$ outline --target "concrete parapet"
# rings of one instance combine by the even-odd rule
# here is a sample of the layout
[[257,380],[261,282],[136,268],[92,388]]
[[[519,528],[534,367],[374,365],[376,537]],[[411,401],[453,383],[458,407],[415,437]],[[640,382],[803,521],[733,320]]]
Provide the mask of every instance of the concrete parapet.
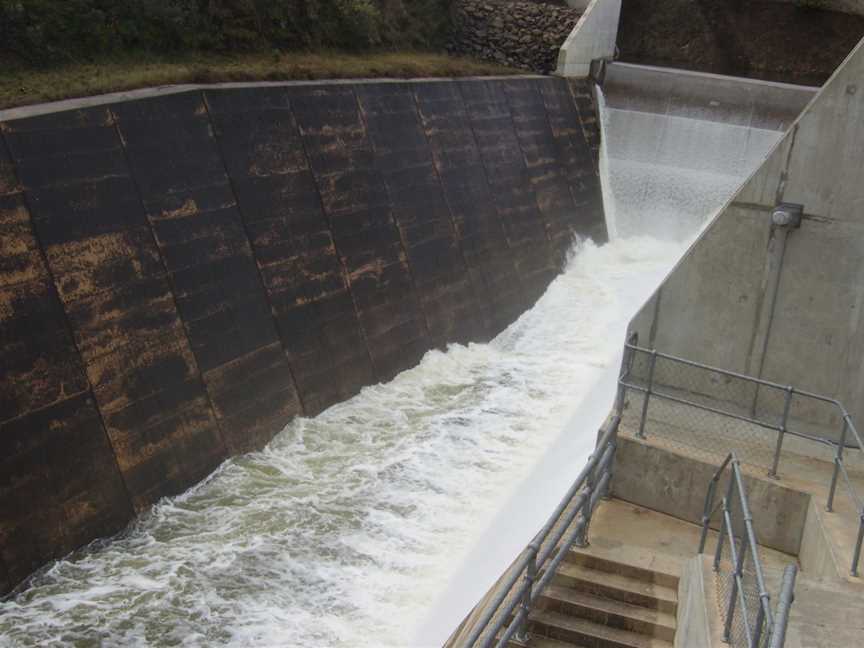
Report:
[[592,0],[561,48],[558,59],[556,74],[567,77],[585,78],[589,76],[591,62],[597,59],[612,60],[615,56],[618,25],[621,8],[621,0]]
[[[701,524],[707,487],[716,469],[716,465],[622,436],[616,459],[616,469],[612,490],[614,497],[696,524]],[[745,480],[757,535],[761,545],[789,554],[798,555],[809,501],[809,494],[766,479],[760,479],[747,475]],[[712,528],[717,529],[720,525],[712,523]],[[717,492],[723,492],[722,483]]]

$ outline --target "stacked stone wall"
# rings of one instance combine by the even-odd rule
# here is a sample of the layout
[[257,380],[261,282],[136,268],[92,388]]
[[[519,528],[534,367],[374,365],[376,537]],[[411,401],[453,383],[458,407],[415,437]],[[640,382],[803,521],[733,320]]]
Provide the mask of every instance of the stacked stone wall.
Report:
[[458,0],[454,6],[454,33],[450,46],[451,52],[544,74],[554,71],[560,48],[578,21],[581,12],[566,6],[531,2],[497,2],[493,0]]

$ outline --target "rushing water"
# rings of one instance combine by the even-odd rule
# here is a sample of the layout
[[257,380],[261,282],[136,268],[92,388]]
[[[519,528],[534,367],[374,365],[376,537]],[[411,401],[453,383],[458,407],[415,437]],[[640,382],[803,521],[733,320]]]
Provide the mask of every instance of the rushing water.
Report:
[[[458,582],[461,574],[477,575],[477,540],[493,528],[519,483],[535,471],[568,422],[587,450],[596,432],[573,417],[602,374],[615,370],[627,321],[684,250],[685,242],[630,235],[599,247],[587,241],[574,246],[568,265],[537,304],[491,343],[429,352],[419,366],[311,419],[295,419],[265,450],[226,461],[213,475],[184,495],[163,501],[121,536],[53,564],[16,597],[0,604],[0,646],[439,646],[477,597]],[[504,555],[513,558],[521,540],[494,534]],[[542,519],[562,492],[545,492],[534,517]],[[586,457],[574,455],[561,479],[571,479]],[[493,579],[504,564],[481,565],[482,581]],[[456,604],[447,592],[469,591],[470,597]],[[599,405],[607,408],[612,394],[604,394]],[[627,217],[618,204],[617,219]]]

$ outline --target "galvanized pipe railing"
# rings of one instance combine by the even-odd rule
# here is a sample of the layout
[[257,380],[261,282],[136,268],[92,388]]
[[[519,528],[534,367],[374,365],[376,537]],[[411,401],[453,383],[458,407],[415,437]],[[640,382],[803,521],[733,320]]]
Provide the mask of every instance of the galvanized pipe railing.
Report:
[[[636,436],[644,439],[650,399],[658,398],[720,416],[757,426],[777,433],[771,464],[768,475],[777,479],[784,439],[787,435],[832,448],[834,466],[828,491],[826,510],[833,513],[837,485],[841,477],[858,515],[858,532],[851,562],[850,574],[855,577],[859,576],[859,569],[864,541],[864,500],[858,494],[850,478],[844,462],[844,452],[848,447],[864,453],[864,442],[850,415],[841,402],[836,399],[739,373],[711,366],[638,346],[635,335],[631,337],[625,346],[625,358],[619,382],[618,404],[622,404],[627,390],[644,394]],[[743,414],[693,400],[658,389],[656,382],[656,370],[658,360],[693,368],[743,381],[754,385],[784,391],[784,402],[779,422],[765,418],[759,418],[754,410],[752,415]],[[792,397],[825,403],[836,410],[843,423],[839,441],[789,428]],[[635,354],[643,354],[649,357],[647,377],[645,386],[628,381]]]
[[[727,542],[733,568],[732,584],[728,599],[722,602],[725,610],[723,640],[730,643],[736,619],[740,621],[748,648],[757,648],[762,645],[762,636],[769,637],[771,647],[781,648],[783,644],[794,585],[794,572],[791,576],[791,584],[785,582],[790,573],[789,568],[798,569],[794,565],[790,565],[784,578],[777,614],[772,611],[751,512],[740,465],[735,453],[730,452],[710,480],[705,500],[699,548],[699,554],[704,553],[711,521],[718,508],[722,511],[721,525],[714,556],[714,571],[719,573],[724,546]],[[744,566],[748,553],[753,566],[756,590],[759,602],[755,619],[751,619],[746,599],[747,584],[744,571]],[[721,500],[720,507],[715,506],[716,491],[721,478],[729,468],[729,480],[725,496]],[[739,543],[735,530],[742,522],[745,529]],[[735,503],[740,514],[740,523],[736,512]]]
[[606,495],[611,480],[620,416],[614,416],[608,422],[601,434],[594,453],[564,497],[529,545],[525,548],[509,571],[508,577],[496,587],[494,595],[470,628],[465,639],[457,639],[453,646],[460,648],[502,648],[514,637],[524,638],[528,618],[533,605],[552,579],[556,570],[574,544],[585,544],[592,514],[600,499]]
[[794,599],[794,590],[797,573],[797,565],[791,563],[785,569],[781,587],[777,610],[775,617],[775,623],[774,630],[770,639],[769,648],[783,648],[789,620],[789,616]]

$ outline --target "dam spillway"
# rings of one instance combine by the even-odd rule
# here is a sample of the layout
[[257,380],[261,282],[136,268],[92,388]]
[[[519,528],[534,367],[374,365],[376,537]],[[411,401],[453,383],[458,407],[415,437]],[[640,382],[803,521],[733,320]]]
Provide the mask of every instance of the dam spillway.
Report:
[[[618,355],[618,341],[636,300],[645,297],[680,252],[679,247],[648,239],[578,247],[565,273],[556,279],[535,307],[489,344],[451,345],[446,352],[431,351],[418,366],[311,419],[298,419],[261,451],[230,460],[194,490],[158,505],[120,538],[54,565],[25,591],[0,607],[0,634],[15,647],[87,640],[111,645],[173,645],[183,639],[208,645],[417,646],[414,633],[434,601],[458,572],[473,543],[571,417],[580,398]],[[440,627],[444,639],[452,628]]]
[[[312,418],[297,418],[263,450],[230,460],[192,491],[162,502],[119,537],[58,562],[0,608],[0,634],[14,646],[80,641],[119,645],[174,645],[185,640],[212,645],[418,645],[416,629],[429,621],[430,605],[459,584],[459,573],[475,549],[474,540],[496,522],[495,515],[508,505],[512,491],[538,464],[604,372],[615,371],[627,322],[707,219],[700,187],[718,194],[710,182],[699,185],[690,205],[679,205],[674,237],[664,228],[654,233],[638,212],[659,213],[648,194],[641,202],[616,199],[616,222],[632,224],[608,245],[579,242],[570,251],[566,268],[534,306],[488,344],[456,344],[427,354],[419,365]],[[426,645],[439,645],[460,619],[430,611],[439,634]],[[741,164],[739,182],[760,162],[761,148]],[[616,176],[621,158],[614,147],[606,153],[609,176]],[[583,437],[586,455],[593,441],[593,429],[565,430]],[[503,565],[489,565],[486,577],[494,579]],[[544,502],[536,502],[538,520],[545,516]],[[550,509],[559,493],[546,493]],[[572,466],[585,460],[574,455]],[[615,115],[605,125],[614,129]]]

